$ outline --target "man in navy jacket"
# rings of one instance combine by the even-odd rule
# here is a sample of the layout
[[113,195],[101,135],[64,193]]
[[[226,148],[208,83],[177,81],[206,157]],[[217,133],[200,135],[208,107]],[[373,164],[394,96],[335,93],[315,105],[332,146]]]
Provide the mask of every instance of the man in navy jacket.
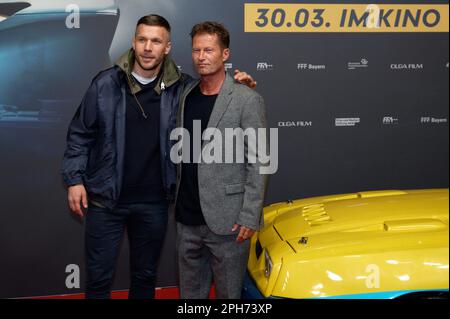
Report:
[[[147,15],[138,21],[132,48],[119,59],[113,67],[99,73],[91,83],[69,127],[67,138],[67,144],[62,166],[63,179],[68,188],[68,198],[70,209],[82,218],[86,209],[85,228],[85,246],[87,273],[86,288],[86,298],[109,298],[119,249],[126,228],[130,245],[130,263],[131,277],[130,298],[154,298],[156,268],[167,226],[168,203],[173,196],[176,183],[176,168],[169,158],[171,143],[169,137],[171,129],[175,128],[180,93],[183,87],[192,81],[191,76],[181,73],[169,54],[171,49],[170,34],[171,28],[166,19],[157,15]],[[236,74],[235,79],[254,87],[255,82],[244,72]]]

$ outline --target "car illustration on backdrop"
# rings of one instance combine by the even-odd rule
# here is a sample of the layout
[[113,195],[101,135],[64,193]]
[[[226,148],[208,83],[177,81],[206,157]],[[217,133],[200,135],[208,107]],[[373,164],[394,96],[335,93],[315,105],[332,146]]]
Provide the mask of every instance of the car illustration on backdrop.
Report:
[[[65,127],[94,75],[111,65],[109,52],[119,19],[119,9],[115,0],[98,0],[94,1],[82,0],[73,1],[69,0],[48,1],[34,0],[22,1],[0,0],[0,127],[24,127],[47,126],[51,123],[60,123]],[[80,21],[78,26],[74,21]]]
[[448,298],[449,280],[449,194],[448,189],[424,189],[420,190],[393,190],[373,191],[309,198],[273,204],[264,208],[265,227],[252,238],[248,269],[243,292],[243,298],[353,298],[357,299],[430,298]]

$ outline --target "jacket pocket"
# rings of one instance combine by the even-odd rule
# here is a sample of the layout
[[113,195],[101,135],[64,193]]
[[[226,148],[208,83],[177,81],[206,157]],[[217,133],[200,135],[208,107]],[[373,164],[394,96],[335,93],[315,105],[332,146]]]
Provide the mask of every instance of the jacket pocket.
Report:
[[245,186],[244,183],[238,183],[236,184],[232,184],[226,185],[226,194],[229,195],[234,194],[243,193],[245,189],[244,186]]

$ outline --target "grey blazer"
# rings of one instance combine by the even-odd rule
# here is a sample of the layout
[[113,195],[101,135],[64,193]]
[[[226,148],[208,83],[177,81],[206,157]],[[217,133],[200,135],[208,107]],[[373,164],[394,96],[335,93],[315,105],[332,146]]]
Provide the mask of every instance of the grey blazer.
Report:
[[[211,231],[219,235],[233,235],[232,228],[235,223],[258,231],[263,225],[264,221],[262,214],[263,205],[267,183],[267,175],[261,175],[259,169],[261,165],[256,155],[256,163],[249,163],[247,155],[246,150],[244,163],[234,163],[206,163],[202,162],[198,164],[198,178],[200,203],[205,220]],[[225,128],[240,128],[244,130],[248,128],[266,128],[265,108],[263,98],[253,90],[243,85],[236,83],[232,77],[227,74],[225,81],[218,96],[209,120],[207,128],[217,128],[225,137]],[[200,83],[197,81],[186,87],[181,95],[180,106],[177,119],[177,127],[184,127],[184,113],[186,97]],[[178,164],[176,198],[178,198],[182,165]],[[225,158],[225,142],[222,142],[222,158]],[[202,141],[203,150],[210,141]],[[248,142],[245,138],[245,146],[247,150]]]

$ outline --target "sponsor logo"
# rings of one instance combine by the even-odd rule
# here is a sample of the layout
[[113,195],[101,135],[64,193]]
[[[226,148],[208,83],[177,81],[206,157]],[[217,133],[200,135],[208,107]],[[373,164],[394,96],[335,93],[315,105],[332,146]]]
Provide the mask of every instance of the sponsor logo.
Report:
[[390,116],[386,116],[384,117],[383,118],[383,124],[386,125],[398,124],[398,119]]
[[231,63],[225,63],[225,70],[228,70],[233,68],[233,64]]
[[423,124],[439,124],[448,123],[448,119],[447,118],[443,118],[425,117],[421,117],[420,122]]
[[317,65],[305,63],[298,63],[297,66],[297,70],[309,70],[313,71],[324,70],[326,69],[326,65]]
[[391,64],[390,67],[391,70],[420,70],[424,69],[424,65],[422,64]]
[[312,127],[312,121],[281,121],[279,122],[278,123],[278,127]]
[[355,126],[360,123],[360,118],[336,118],[335,121],[335,126],[339,127],[344,126]]
[[361,69],[368,68],[369,66],[369,61],[367,59],[363,58],[362,57],[361,61],[357,62],[348,62],[348,69],[350,70]]
[[257,70],[260,71],[270,71],[274,69],[274,65],[266,62],[258,62],[257,65]]

